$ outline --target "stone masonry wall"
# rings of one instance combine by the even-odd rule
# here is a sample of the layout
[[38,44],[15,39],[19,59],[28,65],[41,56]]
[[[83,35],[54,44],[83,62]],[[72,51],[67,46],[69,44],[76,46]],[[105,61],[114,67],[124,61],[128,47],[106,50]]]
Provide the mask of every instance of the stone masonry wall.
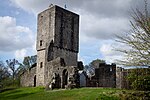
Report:
[[37,86],[44,86],[45,75],[45,71],[46,57],[47,56],[46,49],[47,51],[46,47],[47,49],[51,40],[52,41],[54,38],[54,27],[55,23],[54,25],[55,21],[55,9],[53,8],[48,8],[48,9],[44,11],[39,14],[38,15],[38,22],[37,27],[38,25],[37,32],[37,46],[36,44],[37,52],[37,72],[36,70],[37,78]]
[[54,59],[58,57],[59,57],[63,58],[66,64],[66,66],[77,66],[77,53],[71,51],[65,50],[67,49],[54,48]]
[[21,80],[20,78],[21,81],[20,82],[21,86],[25,87],[32,86],[32,87],[37,84],[35,83],[36,81],[36,67],[34,67],[32,68],[28,71],[25,71],[21,76]]
[[[74,69],[70,66],[77,66],[77,56],[78,50],[79,32],[79,15],[76,14],[66,10],[57,6],[53,6],[52,8],[54,9],[53,17],[50,17],[50,20],[54,20],[56,22],[51,22],[50,21],[50,26],[54,28],[54,35],[50,35],[50,39],[47,38],[47,44],[49,45],[46,45],[46,57],[45,61],[46,63],[44,75],[45,79],[45,85],[49,83],[51,78],[52,77],[54,73],[62,73],[62,72],[65,68],[68,72],[69,73],[72,68],[72,70]],[[63,59],[65,63],[65,67],[60,66],[60,63],[56,62],[59,64],[54,65],[54,62],[58,60],[57,58],[61,58]],[[56,69],[59,68],[58,72],[56,72]],[[51,38],[51,37],[53,37],[52,41]],[[51,18],[56,17],[53,19]],[[52,25],[51,24],[54,24],[54,26]],[[51,33],[52,32],[48,33],[51,34]],[[71,67],[66,67],[69,66]],[[61,75],[60,76],[61,78]]]
[[79,15],[78,15],[74,13],[64,9],[57,6],[56,7],[56,18],[55,29],[55,33],[54,46],[70,50],[71,51],[78,53],[79,45]]
[[114,64],[111,65],[107,64],[103,63],[105,64],[99,64],[99,67],[95,66],[95,76],[93,76],[90,80],[88,77],[87,82],[87,86],[92,87],[116,87],[116,65]]
[[54,76],[54,74],[56,74],[60,76],[60,80],[61,86],[62,88],[63,76],[63,72],[65,69],[68,73],[68,79],[67,79],[69,82],[69,77],[73,76],[74,74],[75,67],[74,69],[75,66],[66,66],[64,60],[61,58],[59,57],[47,63],[48,68],[47,66],[48,70],[47,68],[47,77],[45,83],[45,85],[49,84],[52,80],[52,79]]
[[116,88],[127,89],[131,88],[130,87],[129,83],[127,79],[128,78],[126,78],[129,73],[129,69],[125,69],[120,67],[117,67],[116,76]]
[[40,50],[42,51],[38,51],[37,54],[38,55],[37,60],[37,65],[36,69],[37,81],[36,79],[37,83],[36,81],[37,85],[38,86],[43,86],[44,84],[44,79],[45,69],[45,65],[46,61],[45,63],[45,58],[46,54],[45,56],[45,50]]

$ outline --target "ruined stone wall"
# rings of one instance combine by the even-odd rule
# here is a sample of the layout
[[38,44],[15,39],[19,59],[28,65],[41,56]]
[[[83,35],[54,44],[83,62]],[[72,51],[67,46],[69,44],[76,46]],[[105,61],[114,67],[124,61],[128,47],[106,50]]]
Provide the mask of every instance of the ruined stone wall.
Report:
[[55,33],[54,46],[70,50],[71,51],[78,53],[79,45],[79,15],[78,15],[74,13],[64,9],[57,6],[55,6],[56,8],[56,18],[55,29]]
[[116,72],[116,88],[122,88],[121,84],[122,80],[121,82],[122,76],[122,68],[121,67],[117,67]]
[[57,6],[55,6],[55,32],[54,43],[53,47],[54,45],[53,52],[54,50],[53,55],[53,59],[58,58],[56,57],[60,57],[64,59],[66,64],[66,66],[77,66],[77,55],[79,47],[79,15],[78,15],[74,13],[64,9]]
[[[36,47],[37,51],[40,50],[47,48],[47,47],[51,41],[52,40],[54,40],[54,33],[55,27],[54,29],[55,25],[54,27],[55,23],[55,8],[48,8],[48,9],[38,14],[38,18],[37,29],[37,40]],[[42,41],[42,45],[40,45],[40,41]]]
[[37,52],[37,68],[36,72],[37,76],[37,86],[44,86],[45,82],[44,84],[45,78],[45,71],[46,67],[45,69],[46,66],[45,65],[47,61],[46,60],[47,53],[46,51],[49,45],[50,41],[54,40],[54,27],[55,23],[54,25],[55,21],[55,9],[53,8],[48,8],[48,9],[44,11],[39,14],[38,15],[37,33],[37,44],[36,42],[37,46],[36,44]]
[[98,75],[100,75],[99,78],[99,86],[104,87],[115,87],[116,85],[116,65],[109,65],[105,64],[107,65],[100,65],[99,68],[100,72],[98,73],[102,73]]
[[54,74],[59,75],[60,79],[60,82],[62,88],[63,80],[63,72],[65,69],[68,73],[68,79],[67,79],[69,82],[69,77],[72,77],[74,75],[75,67],[77,66],[66,66],[64,60],[61,58],[59,57],[47,63],[48,68],[47,66],[48,70],[47,68],[47,77],[45,81],[45,85],[49,84],[52,80],[54,76]]
[[63,58],[66,64],[66,66],[77,66],[77,53],[71,51],[65,50],[67,49],[54,48],[54,59],[58,57]]
[[119,67],[117,67],[116,76],[116,88],[127,89],[129,89],[130,88],[129,83],[129,82],[126,77],[127,77],[128,73],[129,75],[129,71],[130,70]]
[[89,77],[87,80],[87,86],[98,87],[116,87],[116,65],[114,64],[111,65],[107,64],[99,64],[99,67],[96,67],[95,70],[95,76],[94,76],[90,79]]
[[31,86],[33,86],[31,87],[36,86],[36,67],[31,68],[29,71],[25,71],[21,76],[20,82],[21,86],[26,87]]
[[44,85],[44,81],[45,77],[44,79],[45,69],[45,62],[46,64],[45,59],[46,53],[45,55],[45,50],[40,50],[42,51],[38,51],[37,54],[38,55],[37,60],[37,68],[36,66],[37,70],[36,68],[37,81],[36,79],[37,83],[37,86],[43,86]]

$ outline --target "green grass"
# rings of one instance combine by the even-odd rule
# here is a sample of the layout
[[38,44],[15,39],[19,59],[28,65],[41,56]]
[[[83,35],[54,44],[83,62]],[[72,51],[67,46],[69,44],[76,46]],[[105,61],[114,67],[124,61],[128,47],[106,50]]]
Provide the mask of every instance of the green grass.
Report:
[[27,88],[21,88],[9,90],[5,91],[1,93],[0,94],[0,100],[14,100],[12,99],[17,100],[119,100],[117,96],[116,97],[116,93],[120,92],[122,90],[117,89],[105,88],[84,88],[68,90],[56,90],[50,91],[52,90],[46,91],[45,92],[44,88],[38,87],[29,87]]

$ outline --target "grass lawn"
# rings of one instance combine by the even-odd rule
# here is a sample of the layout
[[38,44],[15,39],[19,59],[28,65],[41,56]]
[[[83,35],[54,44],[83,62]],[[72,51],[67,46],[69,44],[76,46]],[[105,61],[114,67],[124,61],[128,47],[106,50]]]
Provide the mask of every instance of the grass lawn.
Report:
[[44,88],[38,87],[30,87],[26,88],[21,88],[9,90],[5,91],[1,93],[0,94],[0,100],[13,100],[11,99],[18,100],[119,100],[119,99],[116,94],[117,93],[121,91],[122,90],[117,89],[105,88],[83,88],[68,90],[53,90],[45,91]]

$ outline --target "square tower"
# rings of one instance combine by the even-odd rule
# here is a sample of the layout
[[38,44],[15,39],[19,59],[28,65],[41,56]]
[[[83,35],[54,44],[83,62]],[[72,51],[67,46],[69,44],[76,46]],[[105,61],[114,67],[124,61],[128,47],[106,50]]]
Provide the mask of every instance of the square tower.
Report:
[[46,74],[49,66],[48,65],[49,62],[59,57],[63,59],[65,63],[66,66],[77,66],[77,57],[79,49],[79,15],[62,8],[55,5],[50,7],[44,11],[38,14],[37,36],[37,43],[36,47],[37,51],[37,67],[36,72],[37,78],[36,80],[37,86],[44,86],[46,85],[45,82],[46,79],[48,74]]

